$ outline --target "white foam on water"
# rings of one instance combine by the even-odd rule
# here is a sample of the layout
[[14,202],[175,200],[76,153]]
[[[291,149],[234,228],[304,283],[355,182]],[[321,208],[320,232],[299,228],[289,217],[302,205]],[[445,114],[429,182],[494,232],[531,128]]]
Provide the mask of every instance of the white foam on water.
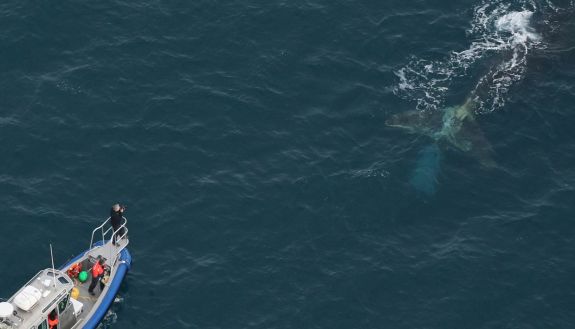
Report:
[[104,329],[108,328],[117,322],[118,317],[116,313],[112,310],[108,310],[104,317],[96,329]]
[[506,32],[512,34],[511,43],[514,44],[525,44],[529,41],[540,41],[540,36],[532,31],[529,24],[533,12],[527,11],[522,11],[520,12],[513,12],[498,18],[495,24],[497,31]]
[[509,11],[509,5],[500,5],[490,12],[487,11],[488,6],[479,7],[476,11],[476,23],[470,33],[479,33],[487,37],[480,41],[473,43],[471,49],[475,50],[471,57],[464,53],[463,56],[468,57],[468,65],[485,56],[497,56],[501,58],[497,65],[493,66],[489,72],[480,78],[473,91],[477,100],[481,105],[480,111],[487,112],[495,110],[503,106],[510,87],[524,76],[527,66],[528,53],[533,48],[541,46],[541,37],[533,29],[530,24],[534,11],[525,9],[520,11]]
[[[117,322],[118,316],[116,312],[112,309],[109,309],[100,323],[97,327],[97,329],[105,329],[111,326]],[[116,296],[113,302],[115,304],[120,304],[124,302],[124,298],[119,296]]]
[[[538,9],[534,1],[527,1],[515,6],[502,1],[489,1],[474,8],[471,26],[466,32],[472,41],[467,49],[458,52],[454,51],[448,58],[438,61],[432,61],[416,58],[412,58],[408,64],[394,73],[401,79],[394,91],[398,96],[417,101],[417,108],[421,110],[434,110],[444,107],[445,96],[451,87],[452,81],[457,78],[465,78],[474,79],[478,81],[471,93],[480,106],[478,110],[482,112],[490,112],[504,105],[509,88],[524,76],[527,65],[528,54],[534,48],[543,46],[542,38],[532,26],[533,15]],[[469,69],[478,64],[482,59],[489,59],[495,63],[487,73],[480,77],[471,76]],[[545,6],[551,8],[550,4]]]

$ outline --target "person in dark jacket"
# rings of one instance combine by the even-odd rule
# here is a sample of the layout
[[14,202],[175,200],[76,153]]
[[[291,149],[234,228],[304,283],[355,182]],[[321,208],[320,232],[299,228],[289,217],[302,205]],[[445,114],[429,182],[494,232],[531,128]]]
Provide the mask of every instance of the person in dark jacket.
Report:
[[115,233],[112,239],[114,244],[116,244],[117,239],[123,235],[124,229],[125,228],[121,227],[123,223],[123,213],[125,210],[125,206],[121,206],[118,204],[114,204],[111,209],[110,216],[110,222]]

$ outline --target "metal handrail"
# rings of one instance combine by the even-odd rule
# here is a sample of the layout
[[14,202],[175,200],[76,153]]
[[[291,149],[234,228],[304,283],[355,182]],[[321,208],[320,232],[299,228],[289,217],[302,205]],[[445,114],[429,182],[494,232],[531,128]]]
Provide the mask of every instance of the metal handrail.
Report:
[[88,249],[91,249],[93,245],[94,235],[95,234],[97,230],[101,229],[102,231],[102,241],[106,241],[104,239],[104,234],[103,227],[108,223],[111,218],[112,217],[108,217],[102,224],[94,229],[92,233],[90,244]]
[[[108,217],[101,225],[97,227],[93,230],[89,247],[89,249],[91,249],[93,245],[94,241],[94,237],[95,233],[99,230],[101,230],[102,238],[102,242],[106,241],[105,237],[108,232],[114,228],[110,225],[105,231],[104,228],[109,221],[110,221],[111,217]],[[128,228],[127,227],[127,218],[123,216],[124,223],[117,229],[119,230],[114,231],[111,238],[119,231],[123,228],[125,228],[124,233],[121,238],[126,237]]]
[[[93,248],[94,238],[95,235],[100,229],[102,237],[102,241],[103,246],[106,242],[106,235],[114,228],[110,225],[106,228],[108,229],[104,229],[109,222],[112,217],[108,217],[104,222],[93,230],[90,243],[89,250]],[[121,216],[124,221],[120,227],[116,230],[112,231],[110,238],[109,237],[110,242],[113,241],[114,236],[123,229],[124,230],[122,235],[117,237],[117,240],[120,240],[127,236],[128,232],[127,223],[127,217]],[[115,265],[119,255],[124,248],[129,244],[129,239],[126,243],[126,245],[118,249],[115,256],[110,255],[110,261],[112,265]]]

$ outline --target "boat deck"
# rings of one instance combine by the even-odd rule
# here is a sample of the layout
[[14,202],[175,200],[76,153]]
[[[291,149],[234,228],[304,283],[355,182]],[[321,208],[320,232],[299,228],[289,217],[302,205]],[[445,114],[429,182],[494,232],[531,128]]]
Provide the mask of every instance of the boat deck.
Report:
[[[90,272],[93,265],[100,256],[106,258],[105,268],[108,270],[114,267],[115,264],[109,264],[110,259],[116,259],[115,255],[129,243],[129,239],[125,238],[116,242],[120,245],[115,246],[109,240],[101,246],[90,250],[81,261],[83,270],[88,271],[88,280],[82,283],[76,278],[73,279],[74,285],[79,291],[79,295],[77,299],[79,301],[83,304],[83,313],[86,314],[93,308],[102,292],[99,282],[96,286],[93,291],[95,295],[91,295],[88,290],[91,283],[92,277]],[[110,281],[114,274],[115,273],[110,273]]]

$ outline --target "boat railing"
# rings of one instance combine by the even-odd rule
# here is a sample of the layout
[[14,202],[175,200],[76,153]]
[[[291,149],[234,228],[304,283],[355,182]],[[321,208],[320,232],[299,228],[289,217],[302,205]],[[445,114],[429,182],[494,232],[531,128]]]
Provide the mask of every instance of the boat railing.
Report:
[[111,261],[115,264],[117,257],[123,249],[127,247],[129,240],[123,238],[126,238],[128,234],[127,221],[127,217],[122,217],[123,221],[122,225],[116,230],[114,230],[110,222],[111,217],[108,217],[104,222],[93,230],[91,239],[89,249],[93,248],[95,242],[94,239],[97,233],[101,234],[101,241],[103,246],[108,241],[113,242],[113,237],[116,236],[116,241],[127,241],[124,243],[120,243],[120,247],[116,249],[116,253]]

